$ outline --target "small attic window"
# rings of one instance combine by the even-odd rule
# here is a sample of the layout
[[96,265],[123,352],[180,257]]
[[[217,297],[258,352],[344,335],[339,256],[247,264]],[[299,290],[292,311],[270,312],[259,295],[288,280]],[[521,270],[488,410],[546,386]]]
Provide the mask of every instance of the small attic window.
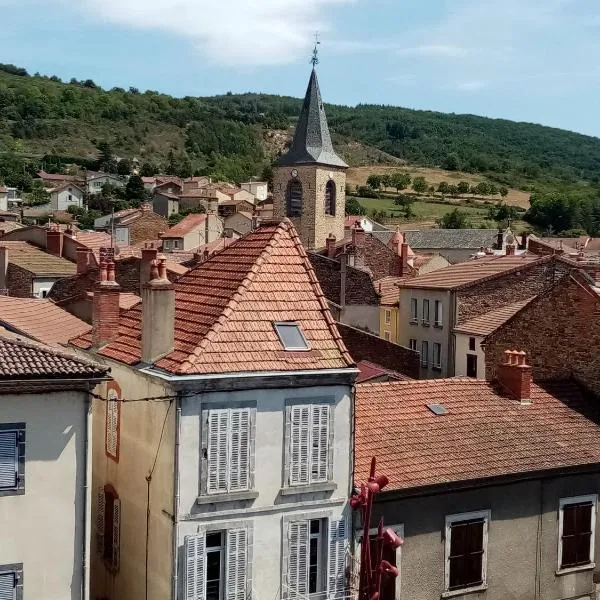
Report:
[[281,343],[286,351],[306,351],[310,349],[307,341],[303,333],[299,324],[295,322],[274,322],[274,327]]
[[427,408],[436,415],[438,415],[438,416],[447,414],[448,412],[447,408],[441,404],[429,404],[428,403]]

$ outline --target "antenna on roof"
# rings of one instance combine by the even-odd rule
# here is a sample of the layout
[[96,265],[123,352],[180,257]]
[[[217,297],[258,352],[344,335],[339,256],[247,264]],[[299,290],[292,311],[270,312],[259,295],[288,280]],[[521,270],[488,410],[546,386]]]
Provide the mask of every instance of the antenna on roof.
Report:
[[320,44],[319,36],[319,32],[315,32],[315,42],[313,50],[312,57],[310,61],[312,64],[314,69],[319,62],[318,53],[318,47]]

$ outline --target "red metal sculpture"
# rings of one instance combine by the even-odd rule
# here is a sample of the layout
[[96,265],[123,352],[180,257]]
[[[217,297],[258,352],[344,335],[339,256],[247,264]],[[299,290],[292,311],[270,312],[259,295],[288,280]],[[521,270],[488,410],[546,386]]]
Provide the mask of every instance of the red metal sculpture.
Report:
[[351,496],[350,503],[353,509],[361,511],[363,526],[363,542],[361,546],[361,558],[358,600],[379,600],[382,576],[397,578],[398,569],[382,558],[385,545],[396,550],[404,541],[392,530],[383,528],[383,517],[379,522],[377,536],[375,542],[374,555],[371,548],[370,536],[372,509],[375,496],[389,483],[389,479],[384,475],[375,475],[376,458],[372,457],[370,474],[367,484],[361,484],[360,492]]

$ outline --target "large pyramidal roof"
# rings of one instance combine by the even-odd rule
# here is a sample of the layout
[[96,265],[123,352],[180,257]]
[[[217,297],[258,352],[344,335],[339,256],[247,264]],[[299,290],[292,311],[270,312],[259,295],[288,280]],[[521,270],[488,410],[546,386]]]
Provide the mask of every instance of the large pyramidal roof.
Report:
[[287,153],[280,158],[279,165],[284,166],[289,166],[307,164],[319,164],[347,168],[348,166],[334,151],[319,88],[316,72],[313,68],[309,82],[300,116],[297,124],[293,141]]

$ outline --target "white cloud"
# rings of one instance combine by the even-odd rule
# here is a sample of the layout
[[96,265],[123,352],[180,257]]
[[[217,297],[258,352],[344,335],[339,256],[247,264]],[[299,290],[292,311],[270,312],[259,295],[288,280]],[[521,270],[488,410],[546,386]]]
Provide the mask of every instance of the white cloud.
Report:
[[468,53],[466,49],[460,46],[441,44],[426,44],[407,48],[402,48],[398,50],[398,55],[411,56],[454,58],[458,58],[465,57]]
[[105,21],[129,27],[140,29],[163,31],[187,39],[212,61],[227,65],[265,65],[284,64],[306,54],[307,60],[315,31],[329,31],[330,25],[326,18],[327,8],[333,5],[347,3],[355,0],[60,0]]

